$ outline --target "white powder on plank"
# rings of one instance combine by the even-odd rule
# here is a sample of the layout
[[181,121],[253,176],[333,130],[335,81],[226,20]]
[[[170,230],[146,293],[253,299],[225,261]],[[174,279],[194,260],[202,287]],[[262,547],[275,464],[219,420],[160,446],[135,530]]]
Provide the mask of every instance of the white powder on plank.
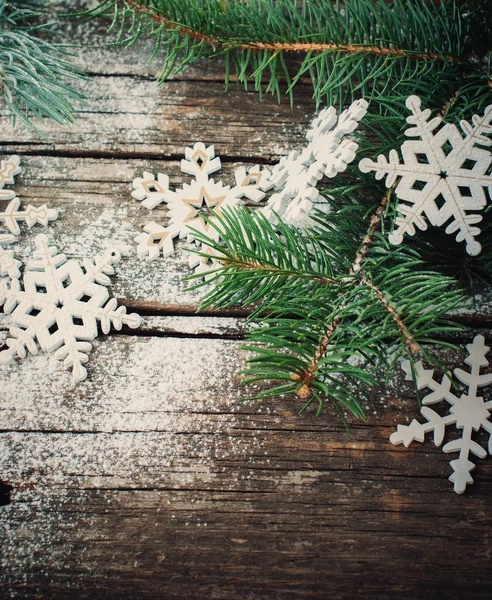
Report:
[[[40,568],[43,582],[62,577],[56,565],[82,563],[91,554],[86,535],[95,527],[94,536],[99,535],[106,521],[98,505],[107,501],[107,522],[112,524],[113,502],[118,502],[123,489],[190,490],[188,497],[200,499],[201,490],[211,489],[234,490],[248,485],[247,465],[257,461],[266,438],[255,429],[245,427],[251,415],[240,414],[249,409],[240,403],[235,373],[242,361],[235,341],[129,337],[116,335],[96,340],[89,364],[89,379],[75,386],[68,372],[59,370],[55,360],[45,355],[29,356],[20,364],[13,364],[3,372],[0,400],[0,429],[7,430],[0,434],[0,477],[13,486],[12,504],[1,508],[0,534],[2,539],[0,566],[8,581],[39,583]],[[177,522],[180,518],[173,501],[167,500],[165,517]],[[192,522],[194,526],[205,525],[196,513]],[[88,558],[92,567],[96,572],[102,566]],[[83,546],[78,541],[78,530],[83,532]],[[42,570],[48,563],[56,572]],[[227,463],[237,466],[224,473]],[[162,498],[170,498],[169,493],[163,491]]]
[[[13,485],[63,483],[65,477],[78,472],[83,486],[87,477],[112,477],[116,483],[123,478],[127,485],[137,485],[141,477],[146,481],[146,475],[140,469],[142,460],[150,469],[157,469],[165,477],[165,466],[174,461],[188,460],[190,455],[189,441],[193,440],[191,454],[198,462],[193,468],[204,475],[209,471],[212,459],[220,452],[220,441],[225,436],[235,435],[234,428],[237,424],[236,412],[243,410],[235,373],[241,365],[242,358],[238,357],[237,343],[220,340],[193,340],[170,338],[130,338],[115,336],[98,340],[88,362],[89,378],[85,382],[74,384],[69,374],[59,369],[55,360],[45,355],[29,356],[19,365],[11,365],[3,377],[0,410],[0,429],[23,430],[0,434],[0,474]],[[253,450],[254,443],[249,435],[246,445],[237,438],[238,448]],[[231,452],[230,444],[225,444],[222,454]]]

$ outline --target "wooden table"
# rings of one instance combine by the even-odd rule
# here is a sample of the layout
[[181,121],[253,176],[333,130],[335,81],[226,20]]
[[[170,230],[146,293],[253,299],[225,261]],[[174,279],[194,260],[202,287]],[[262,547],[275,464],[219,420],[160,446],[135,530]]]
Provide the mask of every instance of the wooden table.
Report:
[[[450,458],[428,440],[407,449],[390,445],[389,436],[396,426],[419,415],[412,387],[397,374],[387,389],[376,393],[367,424],[352,422],[351,437],[329,406],[321,417],[298,415],[299,402],[290,397],[264,403],[242,402],[237,373],[247,356],[240,350],[245,314],[233,311],[195,316],[199,294],[186,292],[181,277],[189,272],[186,253],[149,263],[136,256],[133,239],[148,219],[166,223],[166,210],[149,211],[130,197],[131,181],[145,170],[170,174],[172,186],[190,180],[178,170],[184,147],[198,141],[214,145],[223,162],[222,178],[228,183],[237,164],[268,163],[301,144],[314,110],[309,85],[297,87],[293,109],[267,96],[261,104],[257,95],[233,84],[226,93],[220,64],[203,60],[156,90],[153,77],[158,65],[146,63],[151,41],[128,51],[107,49],[101,23],[73,27],[72,38],[82,44],[77,61],[90,77],[81,85],[88,97],[72,129],[45,122],[46,138],[14,128],[2,115],[2,155],[21,154],[24,170],[15,187],[23,202],[62,208],[59,220],[49,225],[47,234],[68,257],[82,258],[112,246],[124,253],[111,289],[120,302],[144,315],[141,328],[99,337],[90,356],[88,380],[76,386],[51,356],[32,356],[0,372],[0,472],[1,598],[123,598],[257,600],[388,598],[491,598],[490,528],[492,517],[492,460],[477,460],[475,483],[462,497],[452,492]],[[465,317],[491,341],[491,303],[480,296]],[[27,254],[40,227],[24,229],[17,248]],[[460,343],[471,341],[474,331],[465,333]],[[451,365],[464,357],[443,357]]]

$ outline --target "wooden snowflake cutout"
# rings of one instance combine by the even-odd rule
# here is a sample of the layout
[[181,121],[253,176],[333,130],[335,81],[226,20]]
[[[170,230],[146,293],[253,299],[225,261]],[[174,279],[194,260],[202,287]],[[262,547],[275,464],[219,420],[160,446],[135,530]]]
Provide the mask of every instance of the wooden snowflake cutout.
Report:
[[306,136],[308,143],[301,153],[295,151],[284,157],[273,167],[271,179],[275,187],[275,191],[262,211],[269,220],[274,222],[277,215],[286,223],[302,228],[306,227],[311,221],[311,214],[315,205],[324,202],[317,188],[318,181],[324,176],[331,178],[344,171],[354,159],[358,144],[346,137],[355,130],[367,111],[368,103],[362,99],[355,102],[338,116],[335,107],[326,108],[314,119]]
[[19,222],[25,222],[29,228],[38,223],[46,226],[49,221],[55,220],[58,216],[58,210],[54,209],[48,209],[46,204],[39,207],[28,205],[26,209],[20,211],[20,200],[16,195],[15,191],[10,189],[4,189],[6,185],[11,185],[15,183],[15,176],[21,173],[20,160],[20,156],[14,155],[5,160],[0,161],[0,200],[10,201],[4,211],[0,211],[0,222],[4,222],[10,233],[0,233],[0,245],[6,245],[14,241],[14,236],[18,236],[20,232]]
[[88,354],[92,347],[89,342],[98,336],[98,322],[103,333],[108,334],[112,324],[118,331],[124,324],[132,328],[139,327],[140,317],[136,314],[127,314],[124,306],[117,307],[116,299],[110,298],[106,287],[111,283],[108,276],[114,273],[113,267],[120,259],[119,252],[113,251],[97,256],[94,260],[84,259],[82,268],[75,259],[69,260],[54,247],[48,245],[47,235],[39,235],[35,237],[36,248],[33,261],[26,264],[21,284],[18,263],[11,265],[6,261],[7,268],[2,262],[2,274],[10,276],[0,279],[0,306],[4,306],[4,312],[11,315],[12,326],[9,331],[10,337],[6,339],[7,349],[0,352],[0,363],[9,363],[17,356],[23,359],[28,351],[35,355],[39,348],[46,353],[55,351],[55,358],[64,361],[64,368],[72,370],[73,377],[77,382],[86,379],[87,372],[83,365],[88,361]]
[[[447,443],[443,447],[444,453],[459,452],[459,458],[450,462],[453,472],[449,478],[454,484],[455,493],[463,493],[467,485],[474,482],[470,473],[476,466],[469,458],[471,454],[483,459],[488,452],[479,444],[471,439],[473,431],[484,430],[489,434],[488,451],[492,456],[492,424],[489,420],[492,408],[492,401],[477,395],[477,389],[492,384],[492,373],[480,374],[481,367],[487,367],[489,363],[485,356],[489,350],[482,335],[477,335],[471,344],[467,345],[468,355],[464,362],[472,368],[469,372],[458,368],[454,369],[454,374],[459,381],[467,386],[467,392],[459,397],[451,391],[451,379],[445,374],[440,383],[433,378],[433,370],[425,370],[419,361],[416,366],[417,382],[418,389],[428,388],[433,391],[423,399],[421,413],[428,421],[422,424],[414,419],[409,426],[398,425],[397,430],[391,435],[390,440],[394,445],[403,443],[407,448],[412,441],[424,442],[425,433],[434,432],[434,445],[440,446],[443,440],[446,426],[453,425],[462,432],[460,437]],[[450,405],[449,414],[442,417],[428,406],[444,401]],[[401,364],[407,375],[406,379],[411,381],[412,375],[409,360]]]
[[492,176],[490,169],[492,155],[488,148],[492,143],[488,135],[492,134],[492,104],[486,108],[482,117],[474,115],[471,124],[464,120],[460,122],[461,132],[455,124],[443,124],[440,115],[431,119],[430,109],[421,110],[421,100],[416,96],[410,96],[405,103],[412,113],[406,120],[411,126],[405,133],[410,138],[420,138],[405,141],[401,148],[402,164],[395,149],[390,152],[389,162],[383,155],[379,155],[376,162],[366,158],[360,162],[359,167],[363,173],[374,171],[378,180],[386,176],[386,186],[390,187],[399,179],[395,192],[400,201],[394,230],[389,237],[390,242],[396,245],[401,243],[405,234],[414,236],[416,229],[427,230],[428,222],[434,226],[446,226],[446,233],[455,234],[458,242],[465,241],[468,254],[477,256],[481,251],[481,245],[475,238],[481,233],[476,224],[482,220],[482,215],[477,214],[487,203],[486,189],[492,195]]
[[[146,224],[143,232],[135,238],[138,254],[145,255],[150,259],[155,259],[162,253],[165,257],[174,253],[174,239],[181,238],[191,242],[195,240],[194,230],[205,234],[218,241],[218,233],[211,225],[216,216],[221,216],[224,209],[235,206],[245,197],[257,202],[263,199],[266,191],[272,187],[269,177],[269,171],[258,166],[238,168],[235,173],[235,183],[233,187],[210,179],[210,175],[221,168],[220,158],[216,157],[213,146],[207,147],[199,141],[191,148],[185,148],[185,158],[181,162],[181,171],[194,177],[190,184],[185,184],[175,191],[169,190],[169,176],[159,173],[156,179],[152,173],[144,172],[143,177],[134,179],[132,196],[138,200],[147,208],[152,209],[162,203],[166,203],[169,210],[169,225],[165,227],[153,222]],[[190,264],[197,266],[196,258],[191,256]],[[198,266],[203,265],[201,260]]]
[[20,260],[15,259],[13,251],[2,248],[0,244],[0,276],[8,276],[11,278],[19,278],[21,274],[19,268],[22,264]]

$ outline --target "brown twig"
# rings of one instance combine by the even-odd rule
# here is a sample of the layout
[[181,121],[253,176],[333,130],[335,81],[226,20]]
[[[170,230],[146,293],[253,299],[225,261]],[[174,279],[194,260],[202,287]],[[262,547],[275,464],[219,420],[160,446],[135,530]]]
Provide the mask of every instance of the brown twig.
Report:
[[[393,319],[411,352],[416,353],[421,349],[394,308],[389,302],[379,288],[369,281],[363,273],[358,275],[361,268],[361,264],[374,240],[376,233],[380,229],[382,215],[391,197],[391,188],[385,195],[375,213],[371,218],[368,230],[362,241],[362,244],[349,271],[351,275],[356,276],[359,282],[372,290],[376,298]],[[340,318],[336,316],[328,327],[323,337],[312,361],[308,367],[301,375],[291,374],[292,379],[302,384],[296,393],[300,398],[307,399],[311,392],[313,376],[319,364],[326,354],[331,339],[340,322]]]
[[359,278],[362,284],[373,290],[375,296],[385,309],[392,317],[407,345],[410,350],[415,353],[419,352],[420,348],[415,340],[408,330],[396,311],[391,305],[380,290],[370,281],[363,275]]
[[139,4],[133,0],[125,0],[125,2],[131,9],[145,14],[153,21],[161,23],[168,29],[176,30],[181,34],[190,37],[199,41],[204,41],[215,47],[220,46],[220,41],[213,37],[200,32],[194,31],[191,29],[173,22],[163,15],[159,15],[155,13],[148,7]]
[[368,230],[362,241],[362,244],[350,269],[350,274],[352,275],[360,271],[361,264],[374,240],[374,236],[379,229],[381,224],[381,217],[386,207],[391,196],[392,190],[389,189],[375,213],[371,218]]
[[[248,270],[267,271],[274,272],[278,275],[292,276],[293,273],[274,266],[268,266],[252,261],[253,262],[248,262],[236,260],[231,260],[219,259],[218,262],[225,266],[232,266],[239,270],[247,271]],[[339,281],[327,277],[319,276],[306,276],[312,281],[317,281],[324,284],[335,285],[339,285]]]
[[312,382],[314,373],[319,364],[326,354],[328,346],[332,337],[340,322],[339,318],[337,315],[327,329],[323,337],[313,360],[307,369],[301,375],[295,374],[291,375],[292,379],[299,382],[303,382],[303,385],[298,389],[297,394],[301,399],[307,399],[311,393]]
[[460,58],[450,54],[443,54],[432,52],[426,53],[412,52],[398,48],[391,48],[368,45],[362,45],[306,42],[277,42],[267,43],[258,41],[237,43],[233,39],[223,40],[192,29],[172,21],[164,15],[156,13],[151,9],[132,0],[125,0],[126,4],[133,10],[146,14],[150,19],[163,25],[168,29],[177,30],[181,35],[185,35],[199,41],[203,41],[216,48],[226,48],[230,47],[239,50],[262,51],[266,50],[277,52],[281,51],[294,52],[325,52],[331,50],[335,52],[348,54],[365,53],[377,56],[399,58],[412,58],[418,60],[448,61],[457,63],[462,62]]

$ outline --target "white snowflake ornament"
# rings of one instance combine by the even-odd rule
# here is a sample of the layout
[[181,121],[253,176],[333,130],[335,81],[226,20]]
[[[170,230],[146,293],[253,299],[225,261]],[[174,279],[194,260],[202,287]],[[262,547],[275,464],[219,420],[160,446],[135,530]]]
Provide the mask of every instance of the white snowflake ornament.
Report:
[[[434,432],[434,445],[440,446],[443,440],[446,426],[453,425],[462,432],[460,437],[445,444],[443,448],[444,453],[459,452],[459,458],[450,462],[453,472],[449,478],[454,484],[455,493],[463,493],[467,485],[474,482],[470,473],[476,466],[469,458],[471,454],[483,459],[488,452],[479,444],[471,439],[473,431],[484,430],[489,434],[488,451],[492,456],[492,423],[489,419],[492,408],[492,401],[477,395],[477,389],[492,384],[492,373],[480,374],[480,369],[489,365],[486,355],[489,350],[482,335],[477,335],[471,344],[467,345],[468,355],[464,362],[471,367],[470,372],[458,368],[454,369],[454,374],[459,381],[467,386],[467,392],[459,397],[451,391],[451,380],[445,374],[440,382],[433,379],[433,370],[425,370],[420,361],[416,365],[417,383],[418,389],[428,388],[433,391],[422,400],[421,414],[427,419],[427,423],[420,423],[414,419],[409,426],[399,425],[390,438],[391,444],[404,444],[407,448],[412,441],[424,442],[425,433]],[[428,406],[444,401],[450,405],[449,414],[442,417]],[[409,360],[401,364],[407,375],[406,379],[411,381],[412,375]]]
[[305,228],[311,221],[311,214],[315,206],[326,209],[326,204],[316,187],[320,179],[324,176],[331,178],[344,171],[354,159],[358,144],[346,137],[355,130],[367,111],[368,103],[362,99],[356,101],[338,116],[335,107],[324,108],[313,121],[306,136],[308,143],[301,153],[295,151],[284,157],[273,167],[271,179],[275,187],[275,191],[262,211],[269,220],[274,222],[276,214],[286,223]]
[[88,354],[92,347],[90,342],[98,336],[98,322],[104,334],[108,334],[112,324],[118,331],[124,324],[133,329],[140,325],[140,317],[136,314],[127,314],[124,306],[117,307],[116,299],[110,298],[106,287],[111,283],[108,276],[114,273],[113,267],[121,258],[116,250],[97,256],[94,261],[84,258],[83,270],[75,259],[67,260],[66,255],[58,253],[57,247],[49,246],[47,236],[39,235],[35,237],[36,248],[33,261],[27,263],[21,284],[20,271],[10,270],[10,285],[8,278],[0,279],[0,306],[4,306],[4,312],[11,315],[12,326],[9,331],[10,337],[6,339],[7,349],[0,352],[0,363],[9,363],[17,356],[23,359],[28,351],[35,355],[39,348],[45,352],[55,352],[55,358],[64,361],[64,368],[72,370],[73,378],[78,382],[86,378],[87,372],[83,364],[88,361]]
[[421,110],[421,100],[416,96],[410,96],[405,103],[412,113],[406,120],[412,126],[404,133],[410,138],[420,138],[405,141],[401,148],[402,164],[396,150],[391,150],[388,161],[383,155],[379,155],[376,162],[366,158],[359,163],[360,170],[365,173],[375,171],[377,180],[386,177],[386,187],[390,187],[399,179],[395,192],[400,201],[394,231],[388,236],[391,243],[397,245],[402,242],[405,234],[414,235],[417,229],[426,230],[429,223],[434,226],[446,226],[446,233],[455,234],[458,242],[465,241],[468,255],[478,255],[481,251],[481,245],[475,238],[481,233],[477,225],[482,219],[482,215],[477,214],[487,203],[486,189],[492,195],[492,176],[490,169],[492,154],[486,147],[491,146],[492,122],[492,104],[486,108],[482,117],[474,115],[471,124],[464,120],[460,122],[461,132],[455,124],[443,124],[440,115],[431,119],[430,109]]
[[21,173],[22,170],[20,166],[20,156],[14,155],[5,160],[0,160],[0,200],[9,200],[15,197],[15,192],[8,189],[4,189],[4,185],[13,185],[15,182],[15,176]]
[[14,251],[5,249],[0,246],[0,276],[7,276],[11,278],[19,278],[21,274],[19,268],[22,263],[18,260],[14,258]]
[[10,201],[4,212],[0,210],[0,222],[4,222],[11,234],[0,233],[0,245],[5,245],[11,243],[20,233],[19,223],[24,221],[30,229],[34,224],[41,224],[45,226],[50,222],[58,218],[58,210],[54,209],[48,209],[46,204],[39,207],[28,205],[25,210],[19,210],[21,200],[16,195],[15,191],[10,189],[4,189],[5,185],[11,185],[15,183],[15,176],[21,173],[20,160],[20,156],[14,155],[5,160],[0,161],[0,200],[5,200]]
[[169,194],[169,176],[162,174],[158,174],[157,180],[152,173],[144,172],[143,177],[135,178],[133,182],[133,190],[131,194],[135,199],[142,201],[142,203],[146,208],[153,209],[161,203],[166,201],[166,194]]
[[[174,191],[169,188],[169,177],[159,173],[156,179],[150,172],[144,172],[143,177],[134,179],[132,196],[141,202],[147,208],[152,209],[164,202],[168,207],[169,225],[165,227],[153,222],[146,224],[143,232],[136,237],[138,255],[146,255],[150,260],[155,259],[161,254],[168,256],[174,253],[174,239],[179,238],[191,242],[195,240],[195,231],[205,234],[217,241],[219,237],[218,233],[211,225],[215,219],[214,215],[221,216],[224,209],[238,205],[244,197],[256,202],[262,200],[273,184],[269,180],[269,171],[258,166],[238,168],[235,173],[235,183],[234,187],[212,180],[209,175],[221,169],[220,157],[216,157],[213,145],[208,147],[199,141],[191,148],[185,148],[185,157],[181,162],[181,171],[194,177],[191,182]],[[204,262],[191,260],[199,268]]]

